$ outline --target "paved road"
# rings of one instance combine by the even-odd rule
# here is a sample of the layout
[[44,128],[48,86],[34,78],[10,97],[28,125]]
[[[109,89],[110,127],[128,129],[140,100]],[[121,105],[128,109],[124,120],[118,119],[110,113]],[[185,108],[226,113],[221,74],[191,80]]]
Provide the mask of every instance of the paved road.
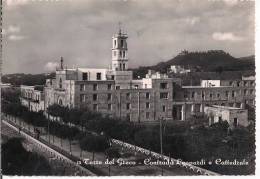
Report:
[[[110,166],[102,164],[103,165],[94,165],[95,168],[100,171],[105,175],[109,175],[109,167],[110,169],[110,175],[113,176],[123,176],[121,175],[128,176],[133,175],[138,176],[142,175],[151,176],[157,176],[161,175],[161,167],[156,166],[138,165],[132,165],[120,166],[114,165]],[[70,144],[68,140],[61,139],[55,136],[51,135],[50,136],[50,140],[48,136],[46,135],[46,131],[42,131],[42,133],[39,137],[43,140],[49,141],[53,145],[54,145],[67,152],[70,153]],[[166,176],[187,175],[196,175],[198,174],[194,172],[185,168],[177,166],[172,166],[170,167],[164,167],[164,170],[163,175]],[[93,154],[87,151],[81,151],[78,141],[72,141],[71,144],[71,155],[80,159],[88,159],[92,160],[92,156]],[[33,132],[33,126],[25,123],[24,122],[20,123],[19,120],[13,120],[17,125],[21,124],[23,128],[27,129]],[[106,161],[106,157],[104,153],[95,153],[94,160],[97,161]]]
[[[42,156],[46,158],[49,163],[51,167],[51,171],[53,176],[88,176],[88,173],[84,172],[84,173],[79,172],[79,170],[77,167],[73,167],[72,165],[57,158],[56,158],[52,155],[48,151],[43,149],[36,145],[35,144],[35,143],[22,137],[21,134],[1,121],[1,128],[2,142],[4,142],[11,138],[16,137],[20,137],[25,139],[24,141],[23,139],[23,144],[27,150],[32,151],[30,152],[35,152]],[[37,174],[38,173],[34,174],[37,175]]]

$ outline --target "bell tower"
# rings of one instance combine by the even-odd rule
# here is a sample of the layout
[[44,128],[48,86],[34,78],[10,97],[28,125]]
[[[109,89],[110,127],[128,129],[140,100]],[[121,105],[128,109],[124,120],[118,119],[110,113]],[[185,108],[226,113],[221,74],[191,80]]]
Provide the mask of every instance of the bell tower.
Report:
[[122,33],[121,27],[121,23],[119,23],[119,29],[118,33],[113,36],[112,39],[112,70],[115,71],[126,71],[128,68],[128,56],[127,39],[128,38],[127,34]]

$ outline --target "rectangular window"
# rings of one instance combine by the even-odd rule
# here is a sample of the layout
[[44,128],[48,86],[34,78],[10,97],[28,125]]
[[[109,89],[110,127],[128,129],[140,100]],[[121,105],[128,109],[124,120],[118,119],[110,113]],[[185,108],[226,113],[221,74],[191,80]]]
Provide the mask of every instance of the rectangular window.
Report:
[[251,96],[254,92],[254,90],[251,89],[250,92]]
[[250,84],[252,86],[254,86],[254,81],[251,81]]
[[88,73],[82,73],[82,80],[88,80]]
[[168,93],[160,93],[160,99],[168,99]]
[[220,98],[220,94],[218,92],[217,94],[217,98]]
[[234,118],[234,126],[237,127],[238,126],[238,122],[237,118]]
[[229,92],[227,91],[226,90],[225,95],[228,99],[229,95]]
[[235,91],[232,91],[232,98],[236,97],[235,96]]
[[238,88],[240,86],[240,82],[238,80],[237,85]]
[[85,89],[85,85],[84,84],[80,84],[80,91],[86,90]]
[[211,94],[210,92],[210,98],[214,97],[213,96],[212,92]]
[[108,84],[107,89],[110,90],[112,89],[112,84]]
[[163,112],[166,112],[166,106],[164,104],[162,107]]
[[195,96],[195,92],[192,92],[191,98],[194,98]]
[[131,120],[131,116],[130,113],[128,113],[126,114],[126,118],[129,122]]
[[126,93],[126,99],[129,100],[131,99],[131,97],[130,93]]
[[115,76],[113,74],[111,77],[112,80],[115,80]]
[[111,111],[112,109],[112,104],[109,103],[108,106],[108,110]]
[[168,83],[160,83],[160,88],[163,89],[167,89],[168,87]]
[[131,107],[131,104],[129,103],[126,104],[126,108],[128,111]]
[[247,86],[247,81],[244,81],[244,86]]
[[98,97],[97,94],[93,94],[93,101],[97,101]]
[[85,96],[86,95],[82,94],[80,96],[80,102],[85,102]]
[[107,100],[110,101],[112,100],[112,95],[113,94],[109,93],[107,95]]
[[247,89],[244,90],[244,95],[247,95]]
[[96,91],[98,89],[98,85],[97,84],[93,84],[93,91]]
[[93,109],[94,111],[98,111],[98,105],[97,104],[93,104]]
[[116,86],[116,90],[119,90],[120,88],[120,86]]
[[203,91],[201,94],[202,99],[206,98],[205,97],[205,93]]
[[150,93],[148,91],[146,94],[146,99],[150,99]]
[[150,103],[148,102],[146,102],[146,109],[149,109],[150,107]]
[[149,119],[150,117],[150,113],[148,112],[146,112],[146,119]]
[[101,80],[101,73],[100,73],[95,74],[97,75],[97,80]]
[[140,87],[138,85],[134,85],[134,89],[138,89]]

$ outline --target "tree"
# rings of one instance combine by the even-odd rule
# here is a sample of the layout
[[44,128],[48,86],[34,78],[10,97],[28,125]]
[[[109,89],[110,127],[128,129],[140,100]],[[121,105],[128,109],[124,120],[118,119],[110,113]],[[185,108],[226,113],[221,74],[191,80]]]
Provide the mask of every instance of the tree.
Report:
[[111,147],[107,149],[106,148],[105,155],[106,155],[108,159],[119,158],[120,156],[119,149],[115,147]]
[[22,142],[23,142],[21,138],[10,138],[6,143],[2,144],[2,166],[3,174],[6,175],[50,175],[51,173],[51,168],[45,158],[35,153],[29,152],[26,151],[22,144]]
[[97,152],[104,152],[109,146],[109,140],[104,136],[92,135],[88,134],[88,135],[84,137],[84,138],[80,140],[80,146],[82,150],[86,150],[93,153],[93,155],[92,159],[94,160],[94,153]]

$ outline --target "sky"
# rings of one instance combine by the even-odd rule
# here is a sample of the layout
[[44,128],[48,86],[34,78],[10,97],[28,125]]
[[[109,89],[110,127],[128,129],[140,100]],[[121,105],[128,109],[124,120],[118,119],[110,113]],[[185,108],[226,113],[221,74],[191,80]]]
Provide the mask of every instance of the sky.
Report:
[[3,15],[3,27],[2,31],[3,39],[3,74],[16,73],[41,73],[53,71],[62,56],[67,67],[107,68],[111,61],[112,35],[118,32],[118,23],[121,22],[123,31],[128,34],[128,41],[129,67],[134,68],[140,66],[154,65],[159,62],[171,59],[183,50],[194,51],[223,50],[235,57],[241,57],[255,54],[254,44],[255,42],[255,16],[254,1],[222,0],[4,0]]

